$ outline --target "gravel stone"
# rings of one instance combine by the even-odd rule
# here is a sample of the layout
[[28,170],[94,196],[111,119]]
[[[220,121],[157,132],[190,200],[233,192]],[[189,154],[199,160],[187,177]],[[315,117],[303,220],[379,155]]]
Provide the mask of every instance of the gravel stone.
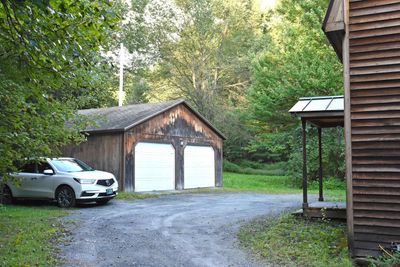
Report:
[[73,224],[66,223],[70,235],[65,245],[61,245],[62,256],[66,266],[168,266],[238,266],[242,267],[251,266],[264,266],[269,265],[258,261],[241,249],[236,238],[236,234],[242,224],[259,216],[274,216],[286,210],[292,210],[301,206],[302,200],[301,195],[297,194],[221,193],[196,193],[163,195],[158,198],[139,200],[114,200],[103,206],[86,205],[74,210],[62,220],[77,222]]

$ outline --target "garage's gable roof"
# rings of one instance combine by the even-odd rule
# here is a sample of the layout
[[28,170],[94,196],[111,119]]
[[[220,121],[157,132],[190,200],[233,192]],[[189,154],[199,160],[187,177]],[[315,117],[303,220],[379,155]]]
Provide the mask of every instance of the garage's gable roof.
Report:
[[120,132],[126,131],[160,114],[181,104],[185,105],[188,109],[222,138],[225,140],[225,136],[218,130],[205,118],[182,99],[178,99],[164,102],[128,105],[119,107],[117,107],[90,109],[79,110],[78,113],[82,115],[89,116],[95,123],[88,126],[84,131],[90,133]]

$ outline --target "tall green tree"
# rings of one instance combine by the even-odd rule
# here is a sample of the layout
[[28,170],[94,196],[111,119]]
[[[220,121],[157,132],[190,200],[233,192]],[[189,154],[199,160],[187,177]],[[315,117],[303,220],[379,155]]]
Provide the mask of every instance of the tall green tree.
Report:
[[126,84],[125,88],[125,100],[124,100],[126,104],[131,104],[148,103],[152,89],[147,81],[147,75],[145,70],[141,70],[139,75],[137,71],[136,74],[129,73],[125,79]]
[[[203,0],[197,1],[185,0],[167,1],[160,7],[157,0],[141,0],[132,2],[126,12],[126,16],[130,17],[129,21],[123,28],[124,42],[131,52],[135,50],[133,65],[140,66],[139,62],[147,61],[147,65],[152,73],[150,82],[155,87],[160,89],[155,93],[163,98],[176,97],[185,97],[208,118],[212,119],[218,111],[215,111],[215,106],[220,105],[219,100],[223,98],[223,103],[242,101],[244,93],[248,87],[250,80],[249,69],[250,59],[249,55],[253,49],[254,41],[260,33],[259,26],[261,16],[253,0],[244,1],[232,0],[228,1],[214,0]],[[134,35],[141,35],[140,42]]]
[[217,115],[221,113],[220,107],[224,108],[228,104],[236,104],[241,101],[250,81],[249,68],[250,58],[249,56],[258,33],[257,28],[259,22],[259,17],[253,1],[219,1],[211,0],[189,1],[180,0],[176,2],[181,14],[181,20],[175,31],[176,37],[160,47],[161,60],[158,65],[160,88],[170,88],[171,94],[186,97],[204,116],[213,121]]
[[[245,122],[246,115],[242,110],[246,104],[245,96],[250,83],[250,55],[254,53],[258,38],[261,37],[261,14],[255,1],[251,0],[242,1],[236,0],[223,1],[219,0],[200,0],[196,1],[188,0],[164,1],[164,5],[157,5],[158,0],[139,0],[131,4],[130,11],[132,19],[123,30],[125,38],[125,44],[131,51],[142,52],[133,54],[133,73],[140,78],[134,78],[150,88],[146,93],[147,99],[152,100],[161,100],[182,97],[188,101],[203,115],[217,126],[228,138],[226,144],[225,154],[230,158],[240,157],[251,136]],[[142,36],[141,41],[137,42],[132,32]],[[129,98],[135,99],[136,90],[131,90]],[[145,72],[136,71],[145,65]],[[139,74],[146,73],[145,77]]]
[[296,122],[287,112],[301,96],[342,95],[342,67],[333,50],[329,44],[321,28],[322,23],[326,10],[329,1],[311,0],[300,1],[288,0],[281,0],[275,9],[268,13],[264,23],[265,31],[270,37],[265,49],[256,55],[251,65],[252,77],[252,86],[248,96],[251,104],[254,117],[253,123],[259,133],[259,139],[254,142],[255,149],[265,141],[266,143],[275,138],[274,133],[284,132],[292,129]]
[[287,111],[302,96],[314,96],[338,94],[342,94],[342,67],[333,50],[321,29],[322,22],[325,15],[326,9],[329,1],[311,0],[300,1],[288,0],[281,0],[278,4],[277,8],[269,13],[264,23],[266,31],[270,38],[265,50],[257,54],[252,63],[252,86],[249,96],[253,106],[255,117],[259,122],[267,120],[269,129],[278,129],[293,125],[293,121]]
[[[0,5],[0,107],[2,111],[0,115],[0,176],[16,169],[14,162],[28,157],[32,158],[57,154],[58,146],[80,138],[79,131],[82,121],[76,114],[76,108],[101,106],[111,102],[109,82],[104,83],[109,75],[109,66],[104,62],[100,52],[101,48],[107,50],[107,44],[112,38],[111,34],[118,24],[119,18],[110,2],[106,1],[73,0],[47,0],[25,1],[1,0]],[[73,123],[74,127],[66,128],[66,122]]]
[[[280,0],[276,8],[265,15],[264,31],[268,36],[269,42],[265,45],[265,49],[257,54],[254,58],[251,65],[252,85],[248,95],[249,102],[251,106],[252,118],[251,124],[257,133],[249,148],[252,151],[263,151],[267,154],[279,155],[280,160],[286,160],[296,158],[295,162],[299,162],[298,153],[302,150],[299,142],[300,138],[296,129],[298,121],[290,116],[288,111],[297,101],[299,97],[308,96],[339,95],[343,94],[342,85],[342,67],[335,53],[328,42],[321,28],[329,0],[306,0],[302,1],[288,0]],[[328,131],[324,137],[332,146],[324,147],[327,154],[331,153],[338,144],[329,140],[337,140],[335,131],[329,135]],[[336,151],[337,159],[341,158],[341,151]],[[292,167],[298,171],[299,166]],[[313,141],[315,146],[316,140],[313,136]]]

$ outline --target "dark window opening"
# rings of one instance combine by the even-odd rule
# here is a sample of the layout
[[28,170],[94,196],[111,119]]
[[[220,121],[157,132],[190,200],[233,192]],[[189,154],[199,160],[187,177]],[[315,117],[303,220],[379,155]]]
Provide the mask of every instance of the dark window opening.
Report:
[[38,171],[39,173],[43,173],[45,169],[46,170],[53,170],[51,166],[46,162],[42,162],[38,163]]
[[26,164],[21,167],[21,172],[26,173],[37,173],[36,168],[36,163],[34,162],[27,162]]

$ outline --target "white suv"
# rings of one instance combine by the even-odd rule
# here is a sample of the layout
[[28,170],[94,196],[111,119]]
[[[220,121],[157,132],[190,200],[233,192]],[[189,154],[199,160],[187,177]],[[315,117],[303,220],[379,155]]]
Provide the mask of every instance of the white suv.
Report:
[[41,162],[27,161],[22,167],[20,172],[11,174],[15,178],[15,183],[7,182],[3,189],[3,197],[11,201],[15,198],[55,199],[58,205],[65,208],[74,206],[78,202],[96,202],[99,204],[105,204],[118,194],[118,183],[113,174],[106,172],[95,170],[80,160],[72,158],[47,158],[40,161]]

